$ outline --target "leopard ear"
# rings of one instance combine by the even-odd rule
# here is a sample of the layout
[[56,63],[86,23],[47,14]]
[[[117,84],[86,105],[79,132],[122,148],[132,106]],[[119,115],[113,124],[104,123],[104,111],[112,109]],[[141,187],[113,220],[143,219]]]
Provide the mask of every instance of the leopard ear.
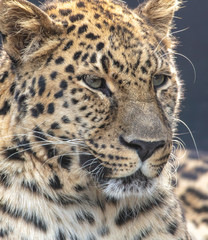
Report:
[[24,0],[0,0],[0,31],[2,35],[4,48],[10,57],[16,62],[21,61],[26,54],[30,54],[38,49],[42,43],[44,39],[53,35],[60,33],[60,26],[53,21],[47,14],[40,9],[34,5]]
[[175,11],[177,11],[179,8],[181,4],[181,0],[147,0],[142,4],[138,6],[139,7],[134,10],[141,16],[142,15],[155,29],[160,36],[161,34],[161,38],[169,33],[172,27],[172,23]]

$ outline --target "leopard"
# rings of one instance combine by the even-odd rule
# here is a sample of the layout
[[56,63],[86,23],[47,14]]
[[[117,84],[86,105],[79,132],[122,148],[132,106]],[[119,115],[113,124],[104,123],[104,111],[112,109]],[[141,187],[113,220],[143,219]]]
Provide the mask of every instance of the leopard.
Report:
[[0,53],[0,208],[0,239],[19,240],[190,240],[183,209],[180,201],[173,189],[171,171],[172,163],[173,138],[177,125],[177,120],[182,92],[181,88],[182,84],[175,62],[174,53],[177,41],[173,35],[175,13],[183,2],[176,0],[148,0],[131,9],[121,0],[48,0],[39,7],[25,0],[0,0],[0,30],[2,37],[2,49]]

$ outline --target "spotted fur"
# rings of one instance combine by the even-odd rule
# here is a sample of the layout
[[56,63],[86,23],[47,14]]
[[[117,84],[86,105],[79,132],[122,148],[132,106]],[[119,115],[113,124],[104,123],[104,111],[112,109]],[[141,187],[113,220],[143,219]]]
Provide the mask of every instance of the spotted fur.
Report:
[[187,218],[187,224],[189,231],[191,235],[194,240],[208,240],[208,207],[207,203],[208,199],[207,183],[208,163],[207,152],[201,152],[199,157],[195,152],[191,151],[181,151],[177,154],[180,161],[180,166],[178,170],[179,175],[177,179],[176,190],[177,195],[178,195],[183,203],[185,211],[185,214]]
[[175,42],[170,34],[173,16],[179,5],[178,0],[149,0],[134,10],[129,10],[123,2],[110,0],[54,0],[45,2],[41,9],[24,0],[0,0],[0,29],[3,41],[3,50],[1,51],[0,96],[0,238],[11,240],[15,239],[79,240],[99,240],[103,239],[116,240],[157,240],[190,240],[179,202],[172,189],[170,171],[171,164],[169,160],[172,149],[172,140],[180,97],[180,83],[173,58],[173,49]]

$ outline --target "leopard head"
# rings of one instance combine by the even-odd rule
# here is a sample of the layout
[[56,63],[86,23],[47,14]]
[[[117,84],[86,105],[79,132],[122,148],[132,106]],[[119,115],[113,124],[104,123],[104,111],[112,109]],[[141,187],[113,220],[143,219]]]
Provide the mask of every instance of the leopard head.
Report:
[[1,0],[0,13],[0,29],[2,33],[4,48],[11,59],[15,75],[15,89],[13,97],[14,101],[11,110],[11,126],[16,134],[32,132],[28,136],[28,141],[50,141],[54,147],[52,151],[40,145],[36,148],[31,147],[40,161],[49,161],[59,155],[63,156],[68,155],[71,159],[73,167],[81,174],[85,173],[97,182],[107,194],[138,192],[142,189],[151,188],[163,174],[172,150],[172,140],[180,97],[180,85],[173,57],[174,40],[170,34],[173,16],[179,5],[178,0],[149,0],[132,10],[119,1],[104,0],[104,1],[87,0],[77,1],[48,1],[41,9],[23,0]]

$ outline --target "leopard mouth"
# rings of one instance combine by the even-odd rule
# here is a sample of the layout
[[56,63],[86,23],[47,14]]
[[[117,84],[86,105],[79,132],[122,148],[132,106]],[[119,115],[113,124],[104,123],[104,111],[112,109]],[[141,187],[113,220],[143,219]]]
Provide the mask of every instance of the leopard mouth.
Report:
[[115,195],[119,196],[121,194],[119,193],[125,194],[125,193],[129,195],[133,194],[137,194],[148,189],[152,188],[153,183],[153,179],[148,178],[142,173],[140,169],[138,170],[134,173],[130,175],[125,177],[117,178],[109,177],[112,173],[112,169],[105,167],[102,165],[102,161],[98,158],[91,154],[87,155],[83,154],[80,154],[80,164],[82,168],[88,171],[93,178],[108,195],[113,195],[111,194],[118,193]]
[[121,180],[124,186],[127,186],[132,184],[132,182],[142,183],[146,184],[149,180],[141,171],[140,169],[136,171],[136,172],[129,176],[121,178],[118,179]]

